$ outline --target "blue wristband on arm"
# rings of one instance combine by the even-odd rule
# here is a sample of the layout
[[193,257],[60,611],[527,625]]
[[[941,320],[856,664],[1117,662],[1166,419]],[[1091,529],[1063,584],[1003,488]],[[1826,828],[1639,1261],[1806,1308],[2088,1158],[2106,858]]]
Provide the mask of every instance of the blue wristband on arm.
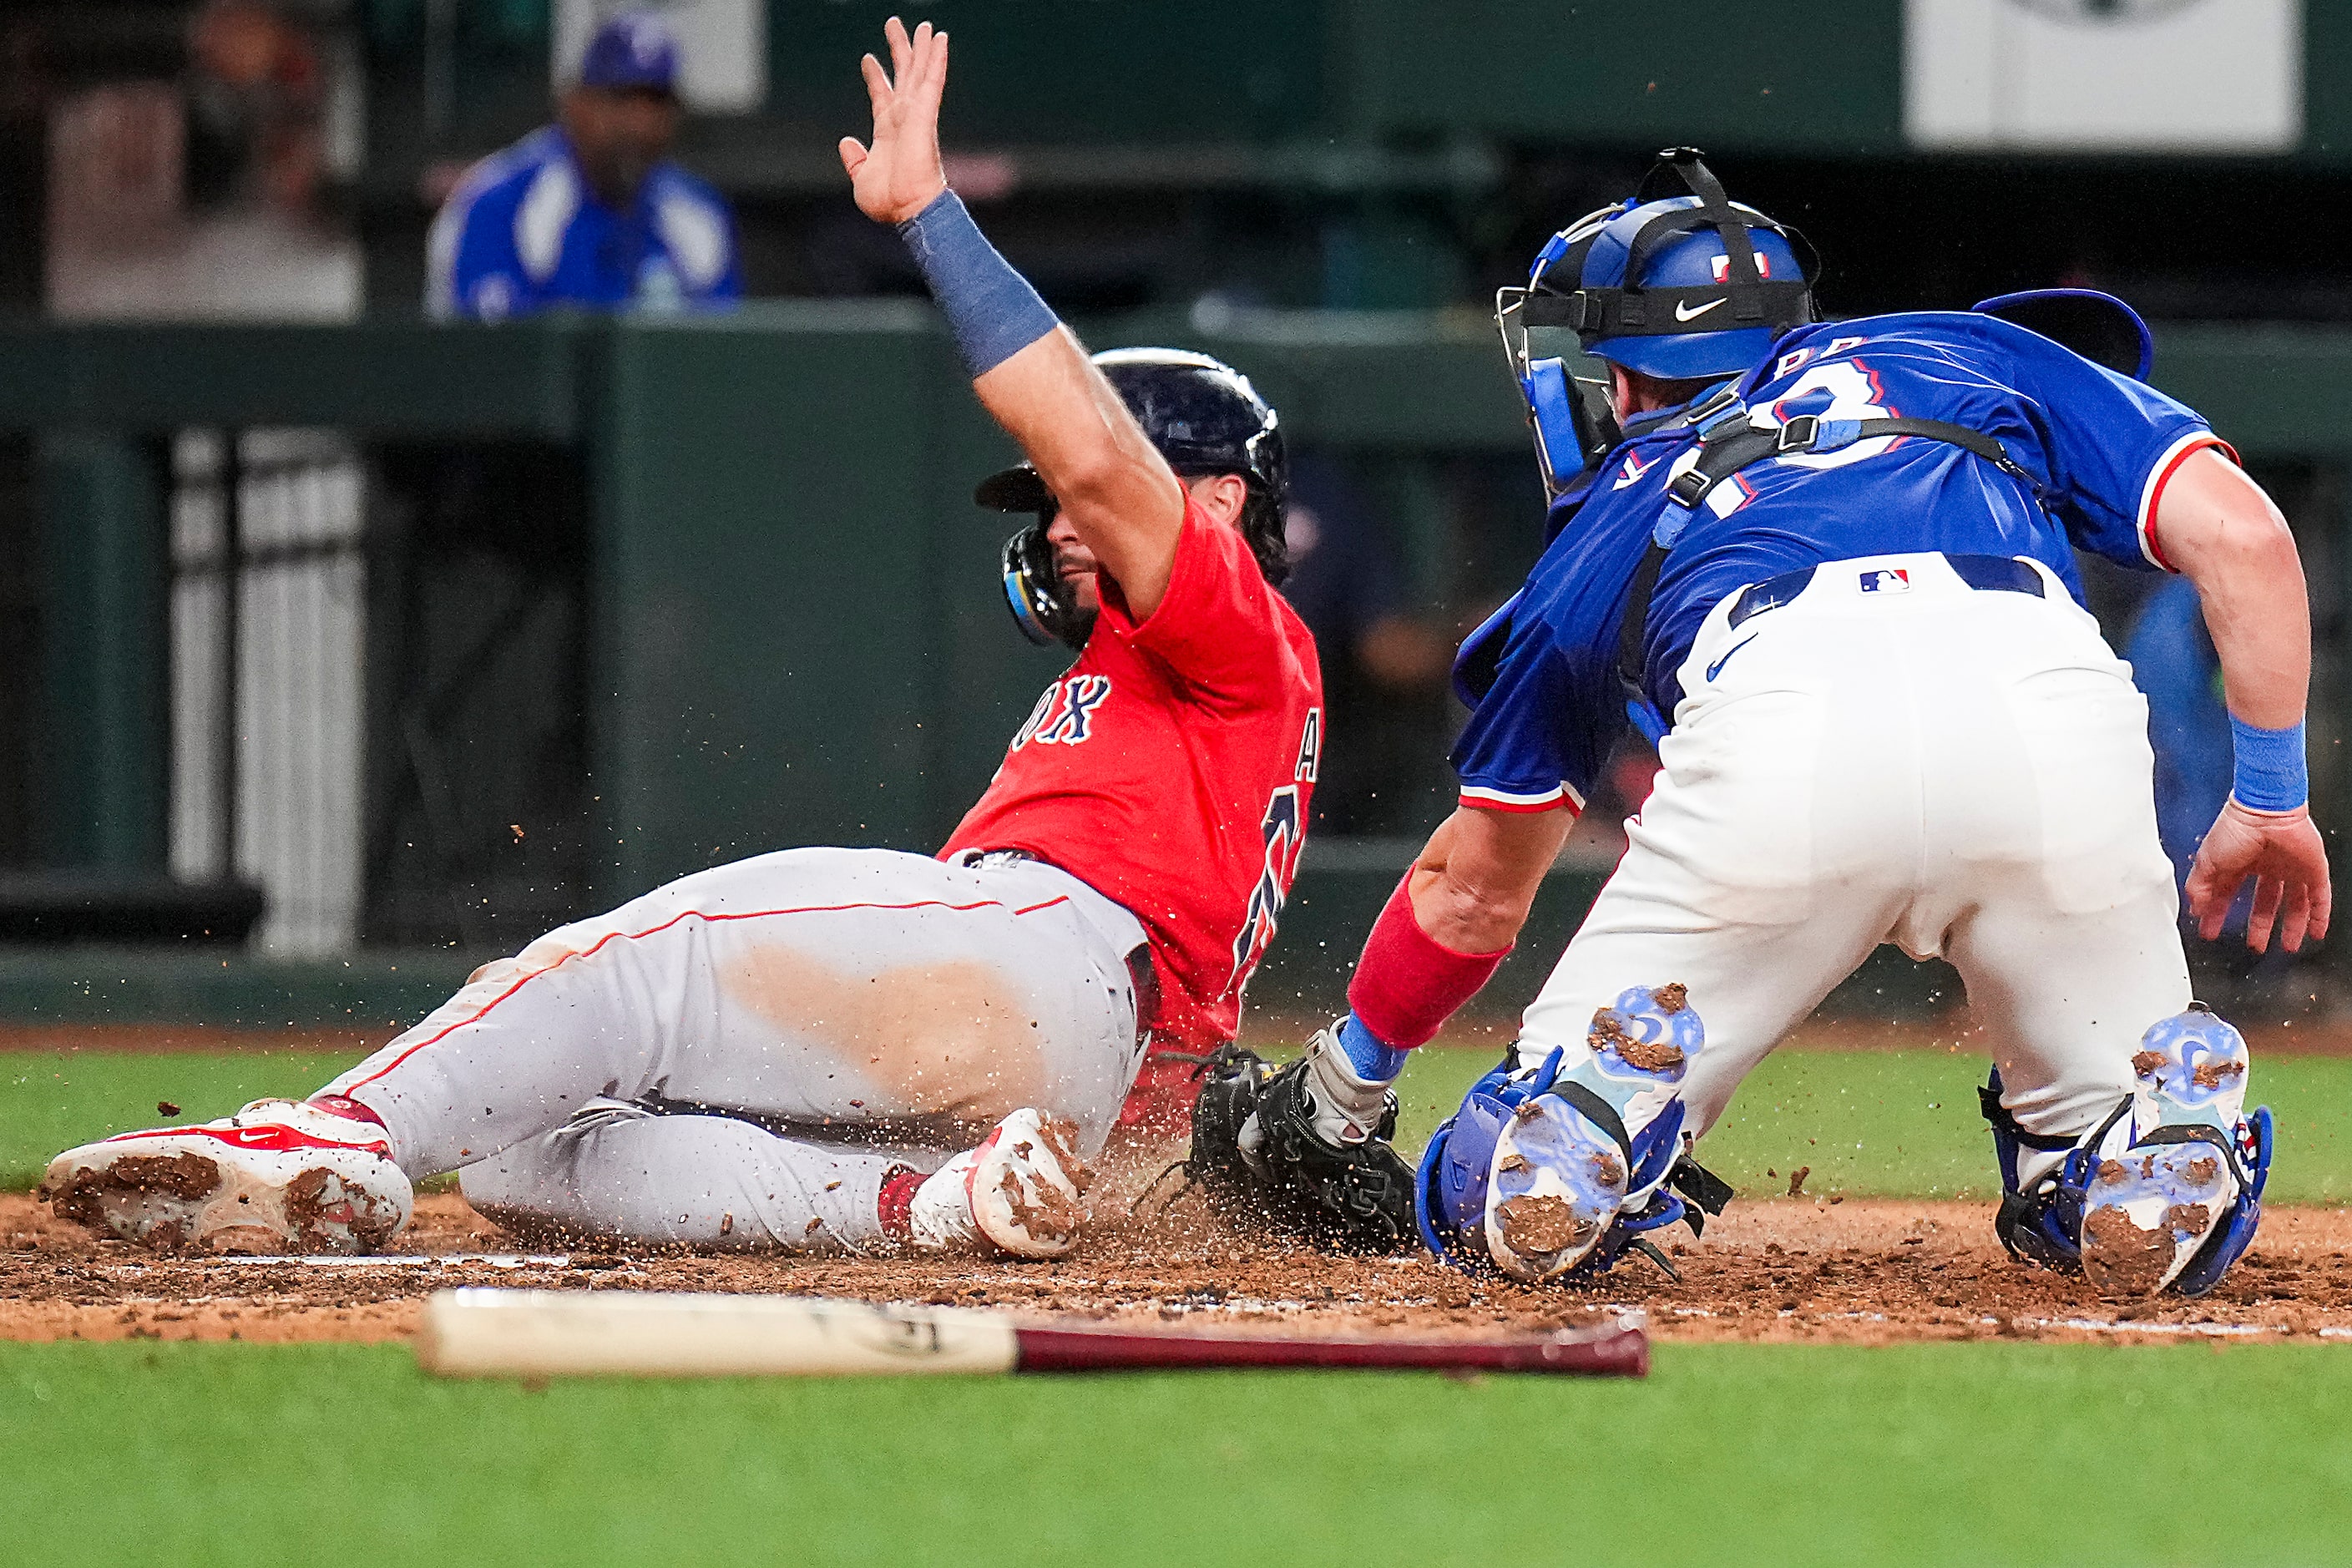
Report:
[[987,241],[952,189],[944,191],[918,215],[897,225],[949,325],[970,372],[976,378],[1058,327],[1060,321],[1029,284]]
[[1367,1082],[1391,1082],[1399,1075],[1409,1053],[1382,1042],[1350,1014],[1341,1022],[1338,1033],[1339,1043],[1360,1078]]
[[2307,804],[2308,790],[2305,722],[2300,721],[2287,729],[2265,730],[2249,724],[2231,714],[2229,721],[2233,741],[2234,768],[2231,795],[2241,805],[2258,811],[2288,812]]

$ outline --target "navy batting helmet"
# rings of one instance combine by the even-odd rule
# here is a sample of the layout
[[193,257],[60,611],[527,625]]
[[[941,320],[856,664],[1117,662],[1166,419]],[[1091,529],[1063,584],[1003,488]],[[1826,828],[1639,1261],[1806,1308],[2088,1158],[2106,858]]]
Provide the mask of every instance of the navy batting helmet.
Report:
[[[1249,491],[1238,525],[1269,583],[1278,585],[1289,573],[1284,529],[1286,491],[1286,456],[1276,414],[1242,374],[1213,357],[1185,351],[1150,347],[1107,350],[1092,358],[1174,471],[1184,478],[1231,472],[1244,479]],[[1040,645],[1057,639],[1082,647],[1091,628],[1056,574],[1044,532],[1055,503],[1040,475],[1026,462],[989,476],[975,489],[976,503],[999,511],[1035,511],[1039,518],[1007,540],[1003,559],[1007,602],[1024,634]]]

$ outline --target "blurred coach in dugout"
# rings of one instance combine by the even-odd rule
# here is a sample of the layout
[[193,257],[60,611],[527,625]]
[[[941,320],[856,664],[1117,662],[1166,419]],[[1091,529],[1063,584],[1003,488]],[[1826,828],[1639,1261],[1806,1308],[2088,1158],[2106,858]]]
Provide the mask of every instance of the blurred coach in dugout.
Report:
[[495,320],[555,308],[677,310],[723,307],[740,298],[741,282],[732,216],[717,192],[666,158],[679,122],[677,42],[666,21],[642,14],[615,16],[598,28],[584,55],[577,80],[561,96],[557,121],[472,167],[461,180],[436,219],[429,240],[426,309],[435,317]]

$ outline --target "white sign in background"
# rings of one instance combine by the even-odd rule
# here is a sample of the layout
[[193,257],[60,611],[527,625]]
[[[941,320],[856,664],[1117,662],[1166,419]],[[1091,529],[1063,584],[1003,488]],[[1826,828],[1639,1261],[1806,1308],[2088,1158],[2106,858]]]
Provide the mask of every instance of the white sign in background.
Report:
[[551,75],[559,87],[573,81],[594,28],[608,16],[628,11],[657,11],[668,19],[679,40],[679,98],[688,108],[706,113],[751,112],[762,107],[767,94],[765,0],[554,0]]
[[1906,0],[1904,112],[1906,140],[1918,148],[2244,153],[2286,153],[2300,144],[2303,127],[2303,0]]

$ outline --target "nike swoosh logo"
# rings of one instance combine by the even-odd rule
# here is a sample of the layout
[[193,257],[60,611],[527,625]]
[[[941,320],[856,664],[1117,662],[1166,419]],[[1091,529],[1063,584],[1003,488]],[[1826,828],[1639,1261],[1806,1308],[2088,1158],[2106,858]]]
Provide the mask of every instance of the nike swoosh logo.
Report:
[[1748,637],[1737,644],[1706,668],[1704,678],[1711,683],[1733,656],[1753,641],[1758,634],[1751,633]]
[[1695,309],[1690,309],[1683,302],[1676,302],[1675,309],[1675,319],[1679,322],[1687,322],[1712,310],[1727,301],[1727,296],[1710,301]]

